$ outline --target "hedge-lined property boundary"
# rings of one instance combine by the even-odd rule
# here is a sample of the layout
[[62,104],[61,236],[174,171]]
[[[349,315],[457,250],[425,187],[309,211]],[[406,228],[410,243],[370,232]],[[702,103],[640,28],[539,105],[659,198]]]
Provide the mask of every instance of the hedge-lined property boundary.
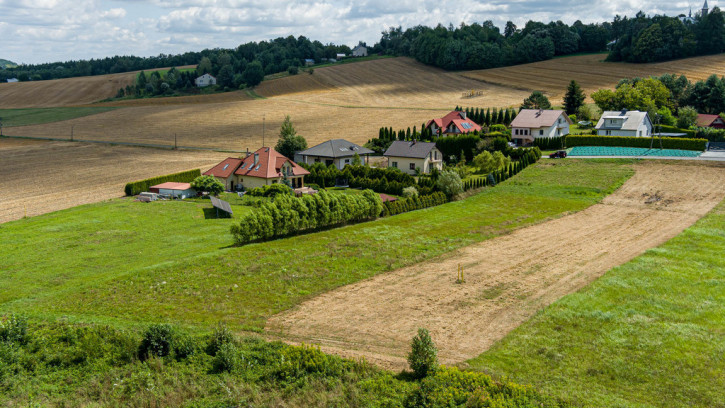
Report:
[[[565,143],[567,147],[589,146],[626,147],[649,148],[653,142],[656,148],[660,148],[660,141],[658,137],[654,137],[654,141],[651,137],[631,137],[609,136],[588,136],[570,135],[566,137]],[[676,149],[685,150],[704,151],[706,147],[707,139],[677,138],[672,138],[662,137],[662,147],[666,149]]]
[[148,191],[149,187],[158,184],[166,182],[190,182],[201,175],[200,169],[186,171],[142,180],[127,183],[124,189],[126,195],[131,196],[139,194],[142,192]]
[[385,208],[383,211],[383,215],[390,216],[399,214],[410,211],[441,205],[447,203],[448,199],[444,193],[440,192],[436,192],[429,195],[425,195],[402,198],[396,201],[389,201],[384,203]]
[[464,191],[488,186],[492,184],[494,185],[503,181],[517,174],[531,164],[536,163],[541,157],[541,150],[537,147],[526,149],[520,160],[513,162],[505,168],[497,170],[486,176],[464,181]]

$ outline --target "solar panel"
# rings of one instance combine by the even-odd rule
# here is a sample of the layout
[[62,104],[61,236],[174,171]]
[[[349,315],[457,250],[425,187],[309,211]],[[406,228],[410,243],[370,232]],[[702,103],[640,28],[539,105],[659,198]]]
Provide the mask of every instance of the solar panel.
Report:
[[223,168],[223,170],[226,170],[228,168],[229,164],[227,162]]
[[255,169],[255,170],[259,170],[260,166],[260,164],[258,164]]
[[233,214],[231,207],[229,203],[225,201],[212,196],[211,200],[213,207],[228,213],[229,215]]

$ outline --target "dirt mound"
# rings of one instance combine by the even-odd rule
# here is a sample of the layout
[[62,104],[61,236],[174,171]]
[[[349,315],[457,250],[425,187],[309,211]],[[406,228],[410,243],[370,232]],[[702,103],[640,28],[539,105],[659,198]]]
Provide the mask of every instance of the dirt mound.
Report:
[[[725,167],[694,164],[665,164],[648,162],[635,165],[636,174],[621,188],[602,202],[583,211],[461,249],[434,260],[388,273],[329,292],[269,320],[266,329],[271,337],[279,337],[288,341],[318,344],[328,351],[351,357],[361,356],[386,367],[399,369],[406,366],[405,358],[410,342],[418,327],[428,327],[439,348],[441,361],[448,364],[460,362],[480,354],[539,310],[560,298],[585,286],[610,269],[673,237],[692,224],[725,197]],[[458,265],[463,266],[465,283],[456,283]]]

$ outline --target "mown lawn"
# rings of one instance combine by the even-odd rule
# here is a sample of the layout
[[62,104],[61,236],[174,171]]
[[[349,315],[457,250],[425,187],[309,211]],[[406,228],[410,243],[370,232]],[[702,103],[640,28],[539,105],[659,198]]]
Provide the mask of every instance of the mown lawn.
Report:
[[42,124],[61,121],[92,115],[105,112],[118,108],[112,107],[59,107],[57,108],[35,108],[13,109],[0,109],[0,119],[4,127],[10,127]]
[[471,367],[533,385],[544,392],[564,397],[586,407],[725,407],[725,249],[725,201],[707,216],[672,240],[611,271],[586,288],[553,304],[513,332],[487,352],[470,362]]
[[207,327],[223,320],[233,327],[260,330],[270,316],[322,292],[384,272],[425,260],[463,246],[505,233],[513,229],[586,208],[604,197],[631,176],[630,161],[568,161],[564,162],[543,162],[529,168],[508,181],[465,200],[365,223],[236,248],[230,247],[232,238],[228,230],[231,220],[204,219],[201,208],[187,209],[200,204],[163,203],[147,206],[121,200],[86,206],[0,225],[0,313],[14,311],[36,318],[65,319],[72,321],[111,323],[120,326],[142,326],[152,322],[169,322],[190,327]]

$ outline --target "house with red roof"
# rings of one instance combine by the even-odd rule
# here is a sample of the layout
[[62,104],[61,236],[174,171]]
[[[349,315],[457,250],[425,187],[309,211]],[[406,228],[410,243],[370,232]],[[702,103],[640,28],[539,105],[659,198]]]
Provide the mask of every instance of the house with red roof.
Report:
[[449,134],[463,134],[482,130],[481,126],[474,122],[466,116],[466,112],[460,111],[453,111],[441,118],[429,120],[425,127],[431,130],[432,134],[440,134],[444,135]]
[[227,190],[250,189],[282,182],[287,179],[293,188],[302,188],[304,184],[304,178],[309,172],[291,160],[270,147],[263,147],[243,158],[235,158],[231,156],[202,174],[213,176],[222,182]]
[[712,128],[721,129],[725,128],[725,120],[718,115],[704,114],[698,114],[696,122],[697,127],[708,127]]

